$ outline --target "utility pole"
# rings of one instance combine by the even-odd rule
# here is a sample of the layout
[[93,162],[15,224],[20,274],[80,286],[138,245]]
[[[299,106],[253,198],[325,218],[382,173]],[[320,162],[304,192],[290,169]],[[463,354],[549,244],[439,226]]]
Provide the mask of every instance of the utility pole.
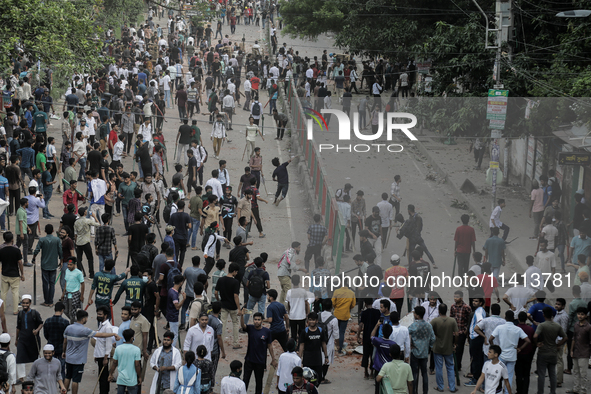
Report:
[[[504,129],[504,121],[506,113],[507,95],[507,91],[499,91],[505,87],[501,82],[501,68],[502,44],[509,41],[513,26],[512,5],[510,0],[496,0],[496,18],[495,28],[491,29],[487,15],[478,4],[476,0],[472,0],[484,17],[486,22],[485,41],[485,49],[496,49],[496,56],[493,70],[494,90],[489,90],[489,105],[487,111],[487,119],[492,119],[490,124],[492,144],[491,145],[491,159],[490,168],[492,171],[492,209],[496,204],[496,187],[499,164],[500,150],[497,140],[501,137],[501,130]],[[504,153],[505,158],[504,169],[505,174],[508,178],[508,145],[506,142]],[[496,32],[496,41],[495,45],[489,45],[489,33],[492,31]],[[499,101],[501,104],[504,100],[504,110],[499,113]],[[499,96],[503,98],[491,100],[490,96]],[[496,107],[490,111],[490,107]]]

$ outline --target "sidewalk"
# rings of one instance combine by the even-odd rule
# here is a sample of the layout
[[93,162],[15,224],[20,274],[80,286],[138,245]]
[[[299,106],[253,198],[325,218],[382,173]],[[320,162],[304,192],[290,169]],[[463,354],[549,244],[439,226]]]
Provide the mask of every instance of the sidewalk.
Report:
[[[444,179],[459,201],[467,203],[471,215],[477,222],[471,224],[487,232],[489,227],[489,220],[492,210],[492,187],[486,183],[486,174],[489,158],[484,157],[481,170],[476,170],[473,153],[469,152],[470,143],[468,139],[456,139],[457,145],[446,145],[441,142],[438,134],[428,131],[424,131],[424,136],[419,137],[419,141],[416,145],[423,156],[431,163],[433,167]],[[535,254],[537,242],[529,239],[533,234],[534,221],[528,215],[530,204],[529,193],[520,185],[505,186],[503,181],[503,185],[497,185],[496,199],[505,198],[506,204],[500,219],[510,227],[508,241],[516,239],[507,246],[507,262],[506,271],[521,273],[528,267],[525,262],[526,256]],[[470,180],[480,192],[468,194],[461,192],[461,188],[466,179]],[[480,251],[484,242],[478,242],[476,249]]]

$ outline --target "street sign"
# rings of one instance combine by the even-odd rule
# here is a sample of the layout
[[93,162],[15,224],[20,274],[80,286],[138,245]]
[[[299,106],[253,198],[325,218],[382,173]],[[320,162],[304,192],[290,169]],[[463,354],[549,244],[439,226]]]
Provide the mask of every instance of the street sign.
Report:
[[498,169],[499,167],[499,162],[497,161],[490,161],[489,164],[489,168],[492,169]]
[[585,166],[591,164],[591,153],[577,152],[578,153],[572,152],[562,152],[564,153],[559,153],[558,158],[559,165],[578,165]]
[[[491,130],[491,139],[498,139],[502,138],[502,132],[499,127],[499,129],[497,130]],[[504,121],[501,121],[499,122],[503,122],[503,126],[504,125]],[[492,119],[491,122],[493,122]]]
[[490,120],[489,128],[493,129],[497,129],[501,130],[505,128],[505,123],[507,110],[508,94],[508,90],[489,89],[488,95],[487,108],[487,115],[486,119]]
[[494,85],[494,89],[504,89],[504,85],[502,84],[497,84],[499,85]]

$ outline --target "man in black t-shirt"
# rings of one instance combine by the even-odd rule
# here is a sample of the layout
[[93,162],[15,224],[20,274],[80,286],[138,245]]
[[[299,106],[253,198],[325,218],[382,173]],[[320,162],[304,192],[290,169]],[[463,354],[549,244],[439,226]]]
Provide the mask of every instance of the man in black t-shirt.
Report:
[[[315,383],[316,387],[319,385],[323,375],[323,365],[329,363],[327,348],[328,335],[322,328],[317,325],[318,321],[318,314],[315,312],[310,312],[307,319],[308,325],[299,335],[299,355],[302,360],[302,366],[310,368],[316,372],[318,378]],[[324,361],[322,358],[322,354],[324,354]]]
[[128,236],[129,254],[133,262],[137,264],[135,257],[141,250],[141,249],[145,244],[145,240],[146,236],[149,232],[148,226],[142,223],[143,216],[141,212],[136,212],[134,217],[135,223],[129,226],[128,232]]
[[242,330],[248,334],[248,344],[244,367],[244,375],[243,380],[248,391],[250,379],[254,371],[256,385],[255,394],[262,394],[263,388],[263,378],[266,367],[266,362],[267,348],[271,357],[271,365],[277,369],[277,362],[274,355],[272,344],[272,337],[270,329],[262,326],[263,316],[260,312],[253,314],[253,325],[247,325],[244,320],[244,306],[240,318],[240,323]]
[[142,273],[142,279],[147,281],[144,290],[144,299],[143,306],[141,310],[141,313],[151,324],[147,346],[147,350],[151,355],[151,351],[155,342],[155,322],[154,320],[156,312],[159,308],[157,302],[159,294],[159,290],[157,285],[153,279],[153,270],[149,268]]
[[87,159],[89,164],[89,170],[91,173],[95,173],[95,172],[99,174],[101,173],[101,168],[102,156],[100,150],[100,144],[99,142],[95,142],[93,146],[94,149],[88,153]]
[[233,349],[240,349],[239,340],[239,332],[238,317],[241,315],[239,297],[240,285],[237,279],[235,278],[239,270],[239,266],[235,263],[231,263],[229,266],[227,275],[218,279],[215,290],[215,298],[219,300],[222,304],[221,317],[221,322],[225,325],[229,315],[232,321],[233,343]]
[[[424,279],[420,282],[416,282],[416,286],[414,286],[415,294],[424,293],[426,292],[426,283],[428,276],[431,271],[430,264],[422,259],[422,252],[416,249],[411,252],[411,256],[412,260],[413,260],[409,266],[409,276],[414,277],[419,276]],[[411,287],[410,291],[414,290]],[[422,281],[423,286],[420,285]]]
[[176,203],[178,208],[177,212],[171,215],[169,222],[170,225],[175,227],[173,238],[177,255],[177,261],[181,268],[183,266],[188,240],[188,229],[192,228],[192,222],[190,216],[184,210],[185,202],[181,200]]
[[192,137],[193,129],[188,124],[188,119],[183,119],[183,125],[180,126],[178,131],[176,140],[178,152],[176,160],[176,163],[182,163],[187,166],[187,156],[186,152],[190,149],[191,137]]
[[197,190],[197,178],[198,172],[197,161],[195,157],[193,149],[188,149],[186,153],[189,159],[188,163],[187,172],[188,177],[187,186],[187,197],[190,201],[190,194],[192,189]]
[[274,205],[278,206],[281,201],[286,197],[288,191],[289,185],[289,177],[287,167],[291,161],[291,159],[284,163],[280,164],[279,158],[273,158],[272,163],[276,168],[273,173],[272,176],[273,181],[278,181],[277,190],[275,194],[275,198]]
[[[13,297],[13,312],[18,313],[18,305],[20,301],[19,297],[20,281],[25,281],[23,262],[21,250],[14,246],[14,236],[12,232],[8,231],[3,234],[3,236],[5,243],[1,245],[0,262],[2,266],[1,270],[2,276],[2,284],[3,290],[6,285],[6,291],[12,291]],[[6,292],[2,292],[1,298],[6,302],[8,296]]]

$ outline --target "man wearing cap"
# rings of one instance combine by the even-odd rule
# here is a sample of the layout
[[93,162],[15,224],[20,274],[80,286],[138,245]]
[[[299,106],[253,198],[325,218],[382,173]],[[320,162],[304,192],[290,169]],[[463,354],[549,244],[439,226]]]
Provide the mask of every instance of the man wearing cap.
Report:
[[38,358],[39,350],[41,346],[40,339],[38,335],[43,326],[43,321],[38,311],[30,308],[32,301],[32,296],[27,294],[22,296],[21,303],[22,309],[17,316],[16,335],[15,343],[17,350],[17,374],[19,379],[23,382],[26,374],[25,364],[33,362]]
[[16,358],[14,354],[10,352],[9,348],[11,339],[10,335],[8,333],[4,333],[0,335],[0,357],[3,357],[4,353],[10,353],[6,356],[6,360],[8,379],[8,385],[12,388],[11,392],[15,393],[14,385],[16,384],[17,379],[17,375]]
[[48,344],[43,347],[43,358],[39,358],[33,362],[31,369],[25,380],[34,382],[35,392],[41,394],[59,394],[57,389],[59,385],[61,394],[66,394],[67,391],[63,383],[61,373],[61,364],[58,360],[54,358],[54,345]]

